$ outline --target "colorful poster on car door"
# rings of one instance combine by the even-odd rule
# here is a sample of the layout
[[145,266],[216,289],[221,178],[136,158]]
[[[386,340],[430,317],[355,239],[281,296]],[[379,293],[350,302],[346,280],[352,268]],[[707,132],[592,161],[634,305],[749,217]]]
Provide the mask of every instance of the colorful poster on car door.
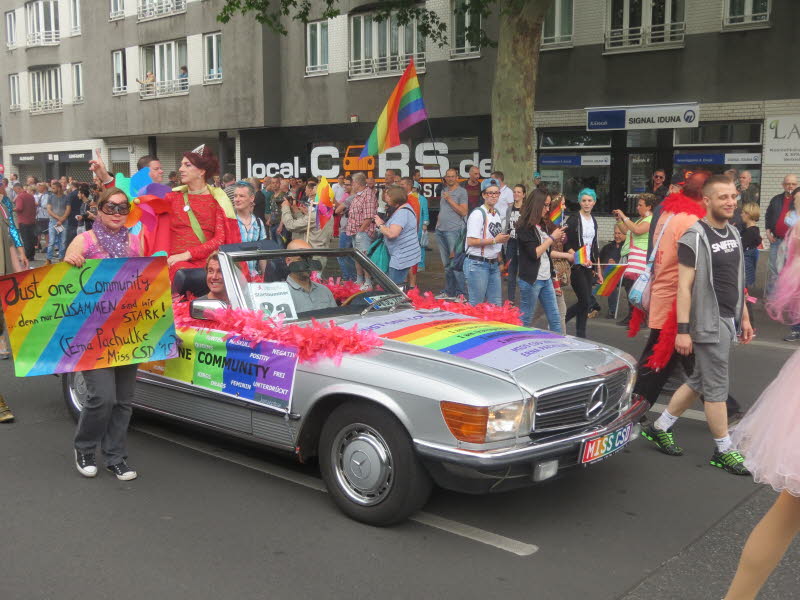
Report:
[[178,332],[181,342],[177,358],[145,366],[145,370],[198,387],[286,411],[290,411],[292,392],[298,358],[297,348],[281,345],[271,342],[259,342],[255,344],[241,336],[227,338],[225,331],[185,329]]
[[360,330],[372,331],[378,336],[440,351],[509,372],[558,353],[573,350],[592,350],[598,346],[553,332],[492,321],[485,321],[445,311],[430,312],[409,310],[392,315],[383,315],[359,320],[356,324]]

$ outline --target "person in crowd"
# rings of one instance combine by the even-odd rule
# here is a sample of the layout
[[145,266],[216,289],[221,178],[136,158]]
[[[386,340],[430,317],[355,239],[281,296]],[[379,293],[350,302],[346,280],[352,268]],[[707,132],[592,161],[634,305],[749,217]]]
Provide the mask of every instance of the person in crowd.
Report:
[[404,188],[398,185],[391,185],[386,191],[385,199],[387,203],[388,220],[386,221],[376,214],[374,220],[378,230],[384,237],[388,253],[390,257],[388,275],[391,280],[399,286],[404,284],[410,268],[419,262],[421,255],[418,233],[417,216],[408,200],[408,195]]
[[[352,177],[352,194],[349,198],[349,211],[345,231],[345,235],[350,238],[352,246],[366,255],[369,251],[370,247],[375,236],[375,217],[377,213],[377,201],[375,197],[366,186],[367,179],[363,173],[355,173]],[[355,282],[365,290],[371,289],[372,285],[369,272],[363,269],[357,261],[354,266],[356,275]]]
[[[576,318],[576,336],[586,338],[586,328],[589,310],[593,307],[593,301],[592,290],[596,279],[602,284],[602,272],[599,265],[598,226],[595,217],[591,214],[596,202],[596,192],[590,188],[584,188],[578,195],[580,210],[578,214],[568,217],[566,225],[566,239],[565,250],[573,254],[573,264],[571,271],[571,284],[576,296],[576,302],[568,308],[566,318],[568,323],[572,318]],[[574,257],[581,249],[585,249],[587,260],[586,264],[578,264]]]
[[511,236],[503,231],[503,220],[495,208],[500,196],[501,183],[493,178],[488,178],[482,182],[484,204],[469,214],[466,232],[466,244],[467,248],[463,268],[468,290],[470,304],[475,305],[486,302],[498,305],[502,303],[501,280],[498,259],[503,246]]
[[657,200],[656,204],[660,203],[668,194],[668,187],[666,183],[666,172],[664,169],[658,168],[653,173],[651,177],[651,181],[648,186],[647,192],[656,196]]
[[369,193],[373,196],[378,207],[378,212],[382,212],[385,208],[382,197],[382,191],[377,185],[376,181],[374,177],[368,174],[366,181],[367,188]]
[[504,182],[505,177],[503,172],[498,170],[491,173],[491,177],[495,179],[500,185],[500,196],[495,208],[499,214],[502,220],[504,220],[507,211],[514,201],[513,191]]
[[[765,298],[770,299],[774,283],[785,262],[786,250],[782,247],[784,239],[791,227],[792,219],[791,214],[797,201],[798,179],[796,175],[791,174],[786,176],[783,181],[784,192],[773,197],[768,206],[765,217],[765,228],[770,245],[769,250],[769,267]],[[800,323],[792,325],[790,332],[783,340],[793,342],[800,341]]]
[[[325,248],[329,247],[333,229],[333,219],[329,220],[321,229],[317,223],[313,201],[316,194],[317,179],[309,178],[300,200],[294,199],[282,203],[282,223],[292,235],[293,239],[305,239],[314,248]],[[320,260],[324,265],[326,261],[323,256]],[[303,198],[309,199],[308,204]]]
[[[625,240],[620,254],[622,259],[628,266],[623,276],[622,285],[628,293],[633,284],[646,267],[649,245],[648,247],[653,216],[653,209],[659,199],[654,194],[644,193],[638,197],[636,207],[638,218],[634,221],[619,210],[612,211],[617,220],[617,226],[625,235]],[[632,314],[632,308],[629,302],[627,315],[620,323],[625,326],[629,324]]]
[[[467,197],[467,206],[468,214],[483,203],[481,192],[480,169],[475,165],[468,166],[468,179],[463,182],[460,186],[466,191]],[[456,183],[458,179],[458,173],[456,170]]]
[[[559,240],[554,240],[550,250],[550,258],[553,264],[555,272],[553,279],[553,284],[560,316],[561,332],[566,335],[566,318],[567,308],[564,296],[564,290],[570,286],[571,265],[572,255],[563,250],[566,234]],[[550,215],[561,213],[562,215],[566,214],[566,197],[560,194],[552,198]],[[545,223],[547,233],[552,234],[561,227],[565,219],[562,217],[557,224],[549,217]],[[536,323],[545,316],[544,309],[539,302],[534,313],[533,323]],[[539,186],[539,191],[545,191]]]
[[26,257],[29,262],[33,261],[35,257],[35,248],[37,236],[36,231],[36,218],[37,208],[36,201],[32,194],[25,190],[21,183],[18,180],[13,186],[17,191],[14,201],[14,210],[16,222],[22,239]]
[[136,81],[141,87],[142,85],[142,90],[145,95],[155,95],[156,78],[153,72],[149,71],[145,73],[145,77],[141,80],[136,77]]
[[45,251],[49,243],[48,230],[49,232],[49,214],[47,210],[47,206],[50,200],[50,193],[46,183],[42,182],[36,184],[36,192],[34,195],[37,205],[37,223],[38,227],[37,244],[38,251]]
[[334,194],[334,198],[336,203],[340,203],[343,199],[347,193],[345,186],[345,175],[341,170],[337,177],[337,181],[331,186]]
[[218,251],[214,251],[208,256],[205,267],[206,277],[206,285],[210,291],[207,294],[198,298],[200,300],[206,299],[222,301],[229,306],[230,302],[221,268],[219,255]]
[[444,177],[445,187],[441,194],[440,201],[440,209],[435,231],[435,235],[440,256],[445,273],[445,288],[440,296],[447,297],[456,297],[464,292],[463,286],[459,286],[458,279],[452,267],[451,262],[459,250],[456,245],[461,236],[466,225],[466,217],[468,213],[468,191],[458,183],[458,171],[452,168],[447,170]]
[[[76,469],[85,477],[95,477],[97,473],[96,451],[99,446],[104,455],[106,468],[120,480],[127,481],[137,478],[137,472],[128,465],[127,431],[132,411],[132,404],[138,364],[132,364],[82,371],[87,390],[87,396],[82,409],[74,438],[74,452]],[[105,190],[100,197],[98,215],[93,229],[76,236],[67,250],[64,261],[76,267],[81,267],[87,259],[121,258],[143,256],[143,243],[139,236],[130,232],[125,225],[126,218],[130,210],[129,198],[121,190],[112,187]]]
[[235,188],[236,179],[234,175],[230,173],[225,173],[222,177],[222,188],[231,201],[233,201],[233,196]]
[[506,263],[507,281],[507,298],[511,303],[516,303],[516,294],[518,270],[518,247],[516,225],[520,217],[527,190],[523,184],[518,184],[513,187],[514,203],[506,213],[503,232],[510,234],[510,237],[503,251]]
[[[349,220],[349,209],[355,197],[352,177],[346,177],[342,176],[344,194],[340,195],[339,200],[335,200],[334,219],[334,238],[338,237],[338,243],[340,249],[350,248],[354,247],[354,236],[347,233]],[[346,281],[356,281],[357,277],[356,272],[356,264],[352,257],[348,256],[342,256],[337,258],[342,275],[342,279]],[[336,232],[338,224],[338,236]]]
[[738,188],[740,196],[740,205],[743,205],[747,203],[755,203],[756,205],[760,205],[760,186],[752,181],[752,175],[750,171],[744,169],[739,176]]
[[421,173],[420,169],[415,169],[413,173],[413,186],[416,191],[422,196],[422,190]]
[[550,196],[537,189],[530,194],[522,207],[522,212],[515,225],[516,235],[518,241],[520,302],[522,325],[530,326],[533,313],[538,301],[542,306],[548,321],[550,330],[562,334],[561,320],[553,283],[554,271],[550,254],[554,242],[563,240],[565,228],[558,228],[551,233],[547,233],[547,224],[551,207]]
[[82,223],[87,231],[92,229],[98,210],[96,201],[90,187],[86,184],[81,184],[78,189],[79,192],[83,201],[81,208],[79,222]]
[[424,270],[425,266],[425,253],[423,248],[422,239],[427,230],[429,222],[428,203],[427,198],[418,192],[414,186],[414,179],[411,177],[401,177],[400,184],[407,193],[407,200],[414,210],[417,216],[418,226],[418,234],[421,250],[421,258],[418,264],[414,265],[410,268],[408,276],[409,280],[409,288],[415,288],[418,270]]
[[757,267],[759,255],[759,251],[762,241],[759,228],[757,224],[760,218],[760,208],[758,204],[753,202],[747,202],[742,205],[742,218],[744,229],[741,235],[744,250],[745,272],[745,284],[748,290],[752,290],[756,279]]
[[[752,473],[756,482],[771,485],[779,494],[773,505],[753,530],[744,546],[737,570],[724,600],[755,600],[760,590],[800,530],[800,456],[796,451],[800,428],[800,396],[796,393],[800,382],[800,351],[796,351],[785,364],[776,378],[762,394],[732,433],[733,444],[745,455],[744,466]],[[800,225],[795,225],[784,237],[788,258],[775,283],[772,296],[766,305],[770,316],[790,324],[800,322]]]
[[177,171],[171,171],[168,176],[168,180],[167,185],[173,188],[179,186],[180,184]]
[[266,223],[266,197],[262,188],[262,183],[258,178],[253,177],[245,179],[254,190],[255,194],[254,199],[254,205],[253,214]]
[[73,187],[72,184],[69,184],[69,191],[66,192],[67,200],[70,210],[66,223],[66,234],[65,247],[68,248],[71,242],[77,234],[77,229],[79,225],[79,221],[78,217],[80,214],[82,202],[78,192],[77,187]]
[[[267,238],[267,229],[265,223],[254,214],[255,200],[255,191],[252,184],[247,181],[239,181],[234,184],[233,204],[236,214],[241,242],[256,242]],[[257,261],[253,260],[246,263],[251,273],[255,273],[259,272]]]
[[[626,239],[626,235],[618,224],[614,226],[614,236],[613,240],[604,245],[600,250],[599,256],[601,265],[610,265],[622,263],[622,250]],[[616,312],[619,293],[619,289],[615,288],[613,292],[608,297],[608,309],[607,318],[613,319]]]
[[691,225],[678,241],[677,333],[674,344],[675,351],[684,357],[694,353],[695,365],[689,379],[673,395],[668,405],[654,423],[643,429],[642,435],[656,445],[663,453],[675,456],[684,454],[676,442],[672,429],[679,417],[703,395],[706,418],[716,446],[709,464],[736,475],[749,475],[742,456],[733,446],[729,433],[726,406],[729,389],[729,365],[731,348],[737,335],[743,344],[749,343],[754,338],[744,295],[744,262],[742,242],[737,229],[729,223],[737,206],[738,191],[732,181],[725,175],[715,175],[708,179],[703,188],[703,201],[706,211],[705,217]]
[[[98,178],[101,185],[106,188],[114,186],[114,176],[110,174],[102,157],[100,149],[96,149],[94,158],[89,161],[89,170]],[[137,171],[147,167],[149,170],[149,175],[153,183],[163,183],[164,172],[160,160],[154,155],[143,155],[137,162]]]
[[67,233],[66,222],[69,216],[71,208],[68,202],[68,198],[63,192],[62,184],[55,180],[51,185],[51,189],[52,193],[49,198],[47,207],[49,218],[49,228],[48,233],[49,241],[46,264],[51,264],[58,261],[63,254],[66,248],[66,241]]
[[[295,309],[298,314],[329,308],[335,308],[337,304],[332,293],[326,286],[311,280],[311,274],[315,266],[310,256],[288,256],[285,261],[289,269],[289,274],[286,279]],[[294,239],[287,246],[287,250],[303,250],[312,249],[312,245],[301,239]]]

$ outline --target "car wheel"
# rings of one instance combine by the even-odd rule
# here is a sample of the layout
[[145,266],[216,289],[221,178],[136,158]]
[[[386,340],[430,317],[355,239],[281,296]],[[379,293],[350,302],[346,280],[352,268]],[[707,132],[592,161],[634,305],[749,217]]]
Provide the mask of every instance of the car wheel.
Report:
[[86,400],[88,396],[88,392],[83,374],[80,371],[75,373],[66,373],[61,376],[64,399],[68,410],[73,419],[77,422]]
[[402,521],[422,507],[429,497],[432,485],[430,476],[415,455],[410,437],[404,428],[394,416],[383,408],[366,403],[348,402],[335,409],[323,426],[320,441],[319,457],[322,474],[328,489],[339,508],[352,518],[371,525],[384,526]]

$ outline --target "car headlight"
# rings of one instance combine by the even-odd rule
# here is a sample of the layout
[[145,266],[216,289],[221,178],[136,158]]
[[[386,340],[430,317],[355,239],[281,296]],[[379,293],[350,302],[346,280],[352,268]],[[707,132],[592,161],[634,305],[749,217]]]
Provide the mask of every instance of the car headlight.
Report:
[[521,400],[488,407],[479,407],[451,402],[441,402],[441,411],[445,421],[452,434],[460,441],[472,443],[485,443],[515,438],[521,432],[527,434],[530,429],[530,421],[531,405]]
[[632,405],[632,394],[636,384],[637,378],[637,372],[635,369],[631,369],[627,384],[622,398],[620,402],[620,410],[623,412],[627,411]]

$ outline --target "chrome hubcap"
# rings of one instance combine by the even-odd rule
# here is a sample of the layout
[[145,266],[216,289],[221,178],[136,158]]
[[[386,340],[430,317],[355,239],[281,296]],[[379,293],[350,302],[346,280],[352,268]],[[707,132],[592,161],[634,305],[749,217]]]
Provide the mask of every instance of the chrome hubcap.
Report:
[[363,424],[351,424],[344,428],[337,434],[331,451],[335,474],[339,486],[352,501],[364,506],[371,506],[380,503],[387,495],[393,483],[393,470],[391,453],[383,437],[375,429]]
[[78,372],[71,374],[71,383],[69,386],[70,400],[74,407],[80,412],[83,408],[88,397],[88,391],[83,373]]

